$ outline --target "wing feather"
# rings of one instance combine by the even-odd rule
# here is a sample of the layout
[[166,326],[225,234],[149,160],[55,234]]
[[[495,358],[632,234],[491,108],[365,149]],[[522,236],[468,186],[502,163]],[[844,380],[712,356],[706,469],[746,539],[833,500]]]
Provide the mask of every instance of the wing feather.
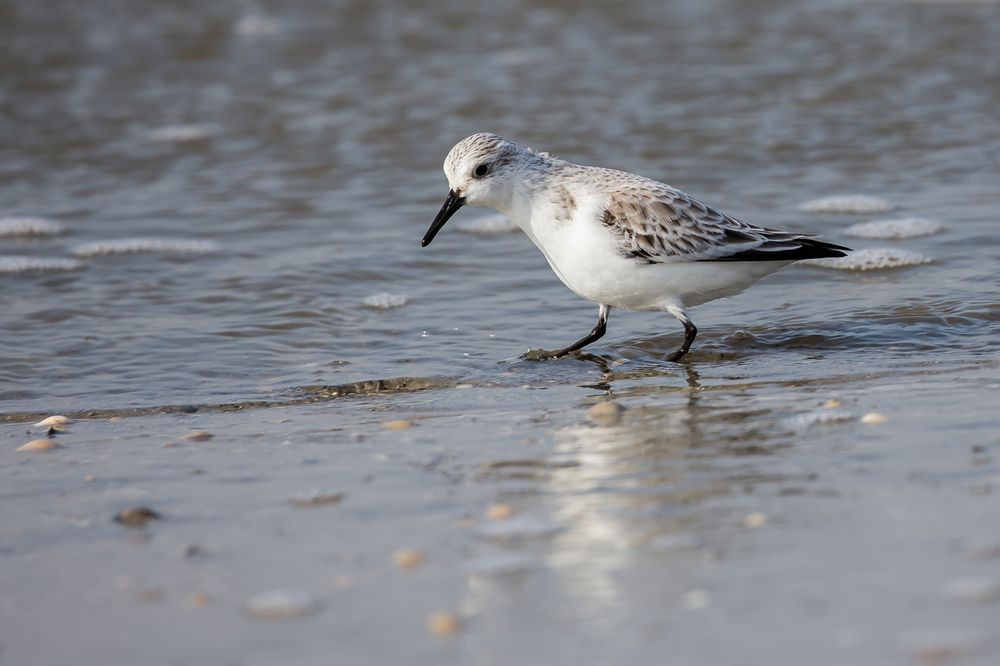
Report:
[[[846,248],[816,240],[812,236],[759,227],[726,215],[682,192],[665,185],[643,179],[645,187],[634,187],[611,193],[611,202],[604,212],[601,222],[615,237],[623,256],[651,263],[678,261],[782,261],[843,255]],[[655,188],[648,187],[648,183],[655,183]]]

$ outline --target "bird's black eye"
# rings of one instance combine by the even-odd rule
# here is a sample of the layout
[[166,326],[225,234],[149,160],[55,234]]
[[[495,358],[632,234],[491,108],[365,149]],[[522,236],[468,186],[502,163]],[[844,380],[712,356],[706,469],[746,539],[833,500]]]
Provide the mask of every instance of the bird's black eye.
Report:
[[474,171],[474,176],[478,178],[484,177],[489,171],[489,166],[485,163],[477,165]]

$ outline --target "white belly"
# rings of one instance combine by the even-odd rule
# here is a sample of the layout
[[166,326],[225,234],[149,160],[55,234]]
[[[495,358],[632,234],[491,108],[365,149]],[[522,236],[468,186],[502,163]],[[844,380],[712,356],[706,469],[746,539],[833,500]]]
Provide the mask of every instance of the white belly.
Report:
[[622,256],[612,237],[594,224],[588,224],[578,216],[561,224],[553,224],[552,219],[543,219],[537,224],[521,225],[525,232],[544,254],[553,270],[563,283],[582,298],[628,310],[663,310],[668,306],[692,307],[709,301],[738,293],[761,278],[785,266],[791,262],[674,262],[649,264]]

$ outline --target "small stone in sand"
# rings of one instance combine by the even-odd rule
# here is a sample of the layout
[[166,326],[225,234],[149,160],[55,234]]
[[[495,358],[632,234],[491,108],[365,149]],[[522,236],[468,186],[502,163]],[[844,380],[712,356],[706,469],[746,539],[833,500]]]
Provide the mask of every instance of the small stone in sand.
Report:
[[244,607],[245,612],[252,617],[259,619],[289,619],[310,615],[318,611],[320,606],[319,602],[306,592],[293,589],[276,589],[253,597],[247,601]]
[[215,436],[207,431],[201,430],[197,430],[189,433],[182,438],[189,441],[206,441],[211,439]]
[[145,526],[149,521],[162,519],[160,515],[150,508],[141,506],[129,507],[118,512],[112,520],[127,527],[136,528]]
[[430,614],[427,618],[425,625],[427,630],[432,636],[443,637],[454,635],[461,627],[461,620],[455,613],[439,611]]
[[413,569],[424,563],[426,558],[424,553],[420,550],[409,548],[403,548],[395,552],[392,557],[393,564],[402,569]]
[[686,609],[693,610],[701,610],[709,607],[711,600],[710,594],[706,590],[700,589],[694,589],[686,592],[683,598],[683,604]]
[[761,512],[754,512],[745,516],[742,522],[743,526],[750,528],[758,528],[764,526],[767,522],[767,516]]
[[836,409],[841,407],[842,405],[841,401],[834,399],[829,399],[822,404],[822,407],[826,409]]
[[889,419],[885,416],[876,412],[869,412],[862,416],[861,421],[864,424],[873,425],[886,423]]
[[410,428],[414,425],[410,421],[401,419],[395,419],[387,422],[383,424],[383,428],[390,430],[401,430]]
[[203,608],[209,606],[213,601],[212,596],[204,592],[198,592],[190,594],[187,598],[187,601],[190,606],[197,608]]
[[291,500],[293,505],[303,508],[338,504],[346,497],[346,493],[340,492],[312,491],[312,492],[300,494]]
[[989,603],[1000,599],[1000,579],[986,577],[971,577],[955,579],[947,582],[944,587],[945,596],[954,601],[964,603]]
[[587,416],[595,423],[602,426],[610,426],[618,424],[621,420],[624,407],[615,401],[604,401],[591,406],[587,411]]
[[67,428],[71,421],[70,419],[65,416],[59,415],[53,415],[42,420],[34,424],[37,427],[47,428],[59,431]]
[[514,508],[507,504],[499,503],[501,504],[494,504],[487,508],[485,515],[488,519],[497,521],[506,520],[512,517],[515,513]]
[[987,643],[986,637],[980,633],[960,628],[943,628],[923,631],[902,637],[900,643],[903,650],[909,653],[921,664],[936,664],[947,659],[950,660],[982,653]]
[[60,447],[55,441],[48,439],[36,439],[30,441],[15,450],[19,452],[39,452],[50,451]]

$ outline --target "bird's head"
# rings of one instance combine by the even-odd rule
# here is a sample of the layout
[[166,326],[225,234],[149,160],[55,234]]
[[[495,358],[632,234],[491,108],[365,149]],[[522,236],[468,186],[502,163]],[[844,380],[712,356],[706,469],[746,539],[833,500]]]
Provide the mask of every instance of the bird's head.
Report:
[[528,149],[500,136],[489,133],[476,133],[462,140],[451,149],[444,162],[444,171],[449,183],[450,190],[447,199],[422,240],[422,246],[427,246],[452,215],[464,205],[488,206],[503,211],[509,207],[518,174],[527,161],[526,156],[535,155]]

